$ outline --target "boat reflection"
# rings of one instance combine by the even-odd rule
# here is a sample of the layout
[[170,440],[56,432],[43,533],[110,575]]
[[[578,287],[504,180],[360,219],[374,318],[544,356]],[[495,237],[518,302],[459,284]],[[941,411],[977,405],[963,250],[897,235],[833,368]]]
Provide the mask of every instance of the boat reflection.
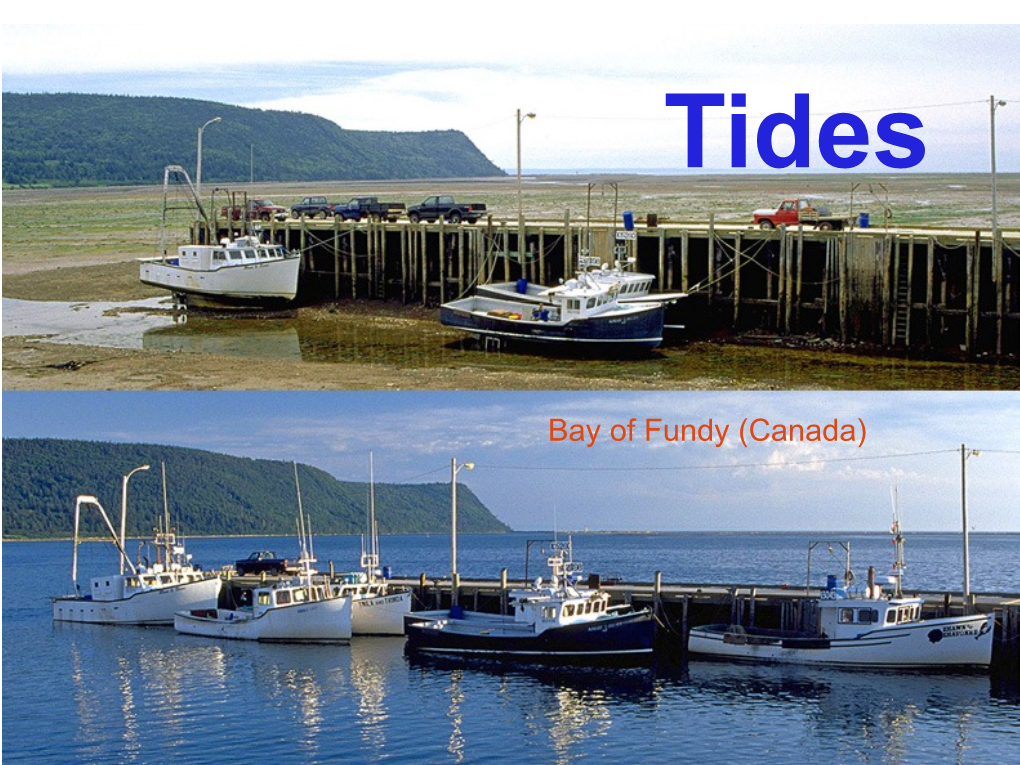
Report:
[[177,351],[248,358],[268,358],[301,361],[302,355],[298,332],[289,318],[246,319],[226,318],[196,314],[179,314],[172,325],[147,330],[142,336],[142,347],[147,350],[166,351]]
[[755,666],[700,662],[691,667],[686,683],[690,691],[715,696],[718,704],[738,708],[765,703],[789,708],[785,715],[801,717],[806,728],[813,732],[815,740],[826,742],[833,750],[820,754],[823,759],[871,759],[894,763],[901,761],[916,744],[910,740],[921,733],[921,717],[929,726],[934,718],[953,737],[956,749],[965,749],[981,710],[987,708],[990,692],[989,677],[984,674],[935,675],[919,672],[880,673],[875,671],[830,668],[822,670],[803,666]]
[[410,668],[424,680],[439,680],[447,700],[446,716],[450,725],[447,749],[457,763],[467,759],[469,745],[475,738],[468,739],[465,710],[470,710],[475,694],[491,695],[492,683],[478,681],[477,675],[497,679],[496,691],[505,714],[518,718],[516,722],[503,722],[510,729],[524,729],[529,736],[547,737],[556,763],[563,764],[589,756],[593,742],[608,735],[617,717],[626,709],[628,716],[636,709],[649,713],[656,707],[659,684],[653,671],[645,668],[555,666],[504,662],[460,657],[453,659],[410,652],[406,656]]

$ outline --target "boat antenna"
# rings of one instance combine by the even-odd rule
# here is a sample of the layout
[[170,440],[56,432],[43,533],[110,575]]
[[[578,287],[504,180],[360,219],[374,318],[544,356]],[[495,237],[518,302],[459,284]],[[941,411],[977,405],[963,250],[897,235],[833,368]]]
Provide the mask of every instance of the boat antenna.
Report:
[[895,595],[897,598],[902,596],[902,583],[903,573],[905,569],[904,550],[904,540],[901,531],[897,488],[894,484],[892,488],[893,518],[893,524],[891,530],[895,547],[894,574],[895,572]]

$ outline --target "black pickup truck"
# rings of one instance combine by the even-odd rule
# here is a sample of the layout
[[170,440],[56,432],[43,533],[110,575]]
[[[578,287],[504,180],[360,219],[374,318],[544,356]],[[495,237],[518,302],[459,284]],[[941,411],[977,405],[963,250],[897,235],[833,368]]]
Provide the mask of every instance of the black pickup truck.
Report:
[[284,574],[288,566],[288,560],[276,557],[273,551],[254,551],[248,558],[235,561],[234,568],[238,575],[255,575],[263,573],[272,574]]
[[352,197],[348,202],[335,204],[333,208],[333,216],[345,220],[357,220],[370,219],[376,221],[384,219],[392,222],[405,211],[405,204],[401,202],[380,202],[376,196]]
[[304,198],[301,202],[296,204],[291,207],[291,215],[295,218],[303,217],[313,218],[319,216],[326,218],[333,214],[333,205],[323,196],[312,196]]
[[407,208],[408,219],[413,223],[417,223],[422,220],[429,221],[435,221],[441,218],[451,223],[456,224],[461,222],[474,223],[486,212],[486,205],[482,203],[458,203],[451,195],[434,195],[426,198],[420,203]]

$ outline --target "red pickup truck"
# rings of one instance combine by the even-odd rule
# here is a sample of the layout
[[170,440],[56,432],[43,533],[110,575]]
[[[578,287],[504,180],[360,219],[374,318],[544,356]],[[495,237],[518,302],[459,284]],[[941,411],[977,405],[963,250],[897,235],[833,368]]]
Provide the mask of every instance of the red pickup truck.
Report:
[[223,206],[220,215],[233,221],[248,220],[261,220],[267,222],[273,219],[281,221],[287,218],[287,209],[266,199],[251,199],[244,205]]
[[821,230],[840,230],[850,224],[848,216],[834,216],[827,207],[814,205],[806,199],[790,198],[785,200],[775,209],[761,209],[753,211],[753,223],[763,229],[772,229],[779,225],[795,226],[801,224],[813,226]]

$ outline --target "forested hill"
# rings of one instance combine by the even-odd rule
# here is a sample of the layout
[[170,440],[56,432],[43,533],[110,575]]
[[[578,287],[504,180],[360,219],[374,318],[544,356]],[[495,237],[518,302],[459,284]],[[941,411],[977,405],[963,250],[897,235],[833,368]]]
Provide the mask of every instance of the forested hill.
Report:
[[[128,534],[149,537],[163,511],[160,463],[165,462],[169,513],[181,533],[191,535],[294,534],[297,509],[294,468],[291,462],[242,458],[181,447],[46,439],[4,439],[2,443],[2,526],[4,539],[69,537],[72,533],[75,496],[93,493],[112,517],[119,517],[122,476],[142,464],[151,465],[149,471],[134,473],[129,482]],[[318,468],[297,465],[303,507],[315,535],[365,533],[369,491],[369,483],[341,482]],[[423,484],[375,484],[377,525],[380,533],[449,533],[451,488],[448,482]],[[463,532],[505,532],[511,530],[490,513],[466,485],[458,489],[458,529]],[[106,536],[100,521],[90,512],[87,534]]]
[[2,174],[4,186],[80,186],[160,183],[164,166],[177,163],[193,170],[196,164],[198,127],[217,116],[223,118],[203,131],[203,183],[234,183],[248,181],[254,169],[254,181],[302,181],[470,177],[503,175],[461,131],[395,132],[346,130],[322,117],[302,113],[260,110],[192,99],[71,94],[2,94]]

